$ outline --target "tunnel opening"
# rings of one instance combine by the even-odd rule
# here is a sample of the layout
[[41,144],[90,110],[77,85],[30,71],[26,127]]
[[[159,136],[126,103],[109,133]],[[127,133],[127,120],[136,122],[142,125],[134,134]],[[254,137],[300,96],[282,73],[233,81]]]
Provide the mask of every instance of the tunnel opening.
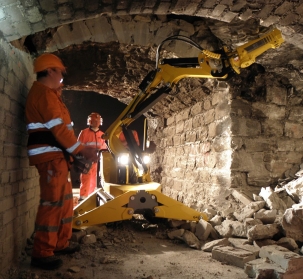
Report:
[[[78,136],[81,131],[82,130],[88,127],[87,124],[87,118],[92,112],[96,112],[100,114],[103,119],[103,123],[100,127],[100,130],[104,132],[112,124],[127,105],[121,102],[115,98],[106,95],[91,91],[64,90],[62,94],[62,98],[70,113],[72,121],[73,121],[75,134]],[[145,116],[143,115],[137,119],[129,125],[129,128],[137,131],[139,136],[140,148],[142,149],[143,140],[144,134],[144,126]],[[79,179],[80,173],[77,173],[72,167],[71,174],[72,184],[73,188],[80,188],[80,181]]]

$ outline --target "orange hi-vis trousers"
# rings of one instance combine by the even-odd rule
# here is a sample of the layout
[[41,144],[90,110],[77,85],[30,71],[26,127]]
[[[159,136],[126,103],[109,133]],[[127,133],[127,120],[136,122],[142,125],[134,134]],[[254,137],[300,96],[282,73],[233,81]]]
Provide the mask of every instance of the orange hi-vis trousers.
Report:
[[94,192],[97,185],[97,163],[93,163],[91,168],[87,174],[85,174],[81,173],[80,178],[81,183],[80,186],[80,198],[88,197],[90,194]]
[[72,234],[73,199],[72,186],[68,176],[69,173],[67,160],[60,158],[49,162],[41,163],[36,165],[40,176],[40,203],[38,209],[36,218],[34,244],[32,255],[34,257],[48,257],[54,255],[54,251],[61,250],[67,247]]

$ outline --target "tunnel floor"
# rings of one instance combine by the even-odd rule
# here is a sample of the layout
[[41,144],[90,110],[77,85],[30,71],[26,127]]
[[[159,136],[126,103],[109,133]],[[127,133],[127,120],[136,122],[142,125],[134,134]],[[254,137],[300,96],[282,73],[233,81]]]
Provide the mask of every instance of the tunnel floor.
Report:
[[71,255],[67,255],[61,256],[64,264],[60,269],[52,271],[45,271],[30,267],[30,257],[31,249],[30,240],[24,252],[18,268],[10,268],[7,279],[57,279],[62,278],[84,279],[88,278],[103,279],[172,279],[184,278],[197,279],[241,279],[248,278],[243,269],[213,260],[211,254],[201,250],[193,249],[183,242],[178,240],[170,240],[167,236],[167,231],[170,229],[165,222],[146,226],[146,221],[138,219],[112,223],[102,228],[103,236],[99,234],[95,243],[87,244],[81,244],[81,251]]

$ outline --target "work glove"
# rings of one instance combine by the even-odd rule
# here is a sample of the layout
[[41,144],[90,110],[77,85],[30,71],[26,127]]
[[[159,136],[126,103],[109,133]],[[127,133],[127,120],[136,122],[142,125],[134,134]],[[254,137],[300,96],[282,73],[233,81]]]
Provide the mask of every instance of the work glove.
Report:
[[76,172],[81,173],[87,174],[89,171],[91,167],[93,162],[97,162],[98,158],[98,150],[90,147],[85,146],[75,157],[74,155],[74,160],[73,165]]
[[83,156],[77,155],[78,156],[74,156],[73,165],[75,171],[79,173],[87,174],[90,170],[92,165],[92,161],[86,160]]
[[82,157],[87,160],[93,162],[97,162],[98,160],[98,149],[92,148],[93,147],[84,146],[84,147],[77,155],[77,156]]

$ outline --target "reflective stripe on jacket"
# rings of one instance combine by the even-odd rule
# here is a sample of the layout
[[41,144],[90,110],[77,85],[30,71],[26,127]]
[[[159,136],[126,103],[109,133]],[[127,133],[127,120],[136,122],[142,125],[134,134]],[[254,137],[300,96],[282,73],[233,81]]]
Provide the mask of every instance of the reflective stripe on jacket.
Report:
[[102,135],[105,134],[100,130],[96,131],[96,132],[91,129],[91,128],[87,128],[83,130],[82,129],[78,137],[78,141],[79,141],[85,145],[88,146],[98,149],[107,149],[107,146],[104,139],[102,139]]
[[58,144],[58,145],[53,146],[47,143],[40,143],[28,145],[28,153],[30,165],[34,165],[52,160],[58,158],[64,158],[62,150],[75,155],[84,148],[83,147],[76,137],[73,130],[69,112],[57,91],[50,88],[35,80],[30,90],[27,98],[25,110],[27,129],[28,133],[33,137],[35,136],[35,132],[50,131]]

